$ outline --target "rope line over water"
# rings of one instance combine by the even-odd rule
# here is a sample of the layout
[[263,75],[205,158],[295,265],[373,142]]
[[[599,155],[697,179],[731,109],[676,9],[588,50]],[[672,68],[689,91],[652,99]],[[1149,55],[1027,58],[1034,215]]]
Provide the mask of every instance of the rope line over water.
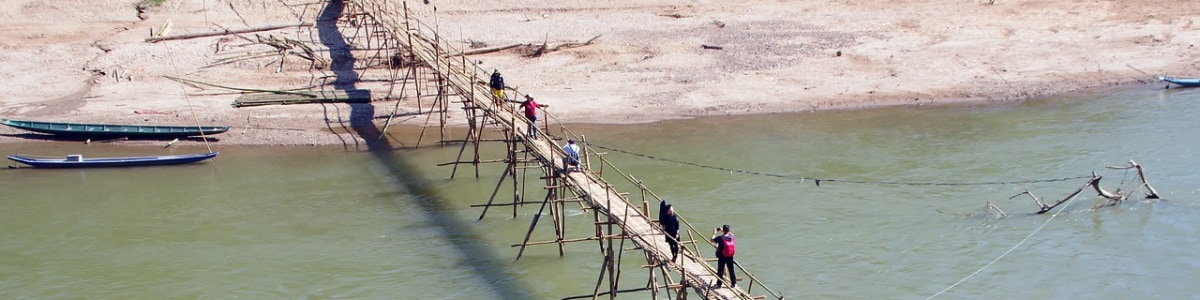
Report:
[[1066,204],[1059,208],[1058,212],[1055,213],[1042,224],[1030,233],[1024,238],[997,257],[970,274],[938,292],[925,299],[928,300],[935,298],[945,293],[972,278],[1004,258],[1025,243],[1044,228],[1059,215],[1077,198],[1078,194],[1071,196],[1071,197]]
[[604,146],[589,142],[589,146],[633,156],[702,168],[727,172],[772,177],[804,181],[813,181],[816,186],[820,186],[822,182],[833,182],[875,185],[933,186],[972,186],[995,185],[1008,185],[1038,183],[1059,182],[1090,178],[1092,176],[1078,176],[1044,179],[1019,180],[1013,181],[967,182],[916,182],[851,180],[828,178],[820,178],[804,176],[786,175],[755,171],[721,167],[671,159]]

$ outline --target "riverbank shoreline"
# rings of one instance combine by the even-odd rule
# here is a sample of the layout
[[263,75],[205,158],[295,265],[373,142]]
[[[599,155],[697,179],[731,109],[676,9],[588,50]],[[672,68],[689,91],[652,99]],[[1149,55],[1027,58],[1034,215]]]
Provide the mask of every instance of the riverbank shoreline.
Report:
[[[501,71],[513,89],[535,95],[553,117],[567,124],[633,124],[717,116],[803,113],[899,106],[995,105],[1101,88],[1154,86],[1154,75],[1200,73],[1200,57],[1191,41],[1199,40],[1200,3],[1181,3],[1167,7],[1145,1],[1066,3],[1051,1],[953,2],[922,0],[896,4],[826,1],[795,3],[752,1],[733,3],[697,1],[683,3],[657,0],[598,3],[493,1],[411,4],[414,15],[439,26],[447,37],[467,50],[514,45],[591,43],[532,56],[521,47],[469,56],[485,68]],[[0,32],[0,75],[14,79],[0,89],[0,118],[61,122],[151,125],[210,125],[231,126],[216,145],[304,146],[365,144],[374,137],[360,137],[357,127],[381,127],[392,118],[389,134],[401,141],[439,124],[426,83],[423,94],[390,85],[399,76],[376,64],[372,67],[366,51],[354,52],[355,78],[330,70],[328,62],[346,58],[329,39],[353,40],[354,29],[327,19],[336,12],[324,3],[237,1],[222,5],[192,0],[166,0],[155,6],[132,1],[85,1],[81,3],[46,3],[30,0],[0,0],[0,23],[13,30]],[[246,89],[370,89],[375,100],[368,104],[314,104],[233,108],[230,104],[241,92],[213,85]],[[279,29],[148,43],[147,38],[264,27],[286,25]],[[310,46],[322,59],[308,59],[268,45],[264,40],[289,40]],[[447,125],[461,131],[466,118],[455,103],[449,105]],[[26,141],[20,130],[0,127],[0,144]],[[413,81],[427,82],[433,79],[420,73]],[[347,48],[369,48],[354,41]],[[187,139],[178,145],[202,143]]]

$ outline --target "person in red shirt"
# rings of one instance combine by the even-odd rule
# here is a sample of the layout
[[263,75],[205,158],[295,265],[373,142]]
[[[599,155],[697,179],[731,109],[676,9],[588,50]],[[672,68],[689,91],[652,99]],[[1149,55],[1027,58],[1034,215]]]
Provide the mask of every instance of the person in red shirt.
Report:
[[526,100],[520,104],[523,109],[525,117],[530,121],[527,134],[529,138],[536,139],[537,137],[537,110],[540,105],[536,103],[536,102],[530,93],[525,95]]
[[735,237],[731,230],[730,225],[726,224],[721,227],[715,228],[712,240],[717,246],[715,255],[718,260],[718,279],[714,288],[721,288],[722,284],[719,277],[723,277],[725,269],[728,268],[729,272],[729,280],[733,288],[737,288],[736,281],[734,255],[736,251],[736,247],[734,241]]

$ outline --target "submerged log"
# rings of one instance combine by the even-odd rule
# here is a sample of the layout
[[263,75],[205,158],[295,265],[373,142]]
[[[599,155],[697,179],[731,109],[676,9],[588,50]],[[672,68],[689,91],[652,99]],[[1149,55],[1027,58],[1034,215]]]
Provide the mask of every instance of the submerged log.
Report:
[[[1141,182],[1139,186],[1123,194],[1120,188],[1115,192],[1109,191],[1100,186],[1101,177],[1094,172],[1087,182],[1080,186],[1074,191],[1068,194],[1052,204],[1048,204],[1039,197],[1027,190],[1008,198],[1011,199],[1024,195],[1030,196],[1038,207],[1038,211],[1034,212],[1036,214],[1043,214],[1064,203],[1068,202],[1090,186],[1097,194],[1097,195],[1107,200],[1092,207],[1094,209],[1096,208],[1115,205],[1127,199],[1135,191],[1145,186],[1147,199],[1159,199],[1159,194],[1149,183],[1144,174],[1144,169],[1134,161],[1130,160],[1126,166],[1104,166],[1110,169],[1136,169]],[[994,208],[1002,214],[1004,213],[996,206],[992,202],[988,201],[983,210],[987,211]]]

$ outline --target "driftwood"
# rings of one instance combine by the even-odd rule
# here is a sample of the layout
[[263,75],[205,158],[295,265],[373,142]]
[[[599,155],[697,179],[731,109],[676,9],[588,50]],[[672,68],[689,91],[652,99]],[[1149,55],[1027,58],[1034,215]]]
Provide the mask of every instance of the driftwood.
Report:
[[[1022,195],[1029,195],[1035,202],[1038,206],[1040,210],[1044,211],[1048,211],[1049,206],[1043,201],[1038,197],[1026,189],[1024,192],[1012,196],[1008,199],[1012,199],[1018,197]],[[995,207],[989,200],[986,205]],[[987,207],[985,205],[985,210]]]
[[234,3],[229,3],[229,6],[232,12],[241,20],[244,25],[249,26],[251,26],[249,24],[243,16],[238,12],[233,4]]
[[1142,183],[1139,187],[1144,187],[1147,189],[1147,193],[1146,197],[1149,199],[1159,199],[1160,197],[1157,191],[1150,184],[1144,175],[1144,171],[1141,165],[1137,164],[1134,160],[1130,160],[1127,165],[1123,167],[1113,166],[1106,166],[1106,168],[1113,169],[1129,169],[1131,168],[1136,169],[1138,176]]
[[714,45],[703,44],[700,46],[704,49],[720,50],[724,48],[722,46]]
[[986,206],[985,204],[984,210],[985,212],[989,211],[993,209],[995,210],[999,213],[1001,218],[1005,217],[1007,214],[1001,209],[990,201],[987,201]]
[[269,65],[279,62],[278,72],[282,71],[283,59],[289,55],[294,55],[312,62],[315,68],[324,68],[330,63],[304,42],[288,38],[278,38],[273,35],[264,36],[256,35],[254,39],[243,36],[239,34],[235,35],[254,44],[261,44],[271,46],[275,50],[268,50],[249,52],[217,59],[204,68],[261,58],[274,57],[270,62],[264,65]]
[[1039,206],[1039,210],[1034,214],[1043,214],[1060,205],[1072,199],[1079,194],[1086,188],[1089,186],[1096,186],[1101,178],[1100,176],[1093,176],[1084,184],[1071,193],[1051,205],[1048,205],[1040,199],[1028,191],[1015,195],[1009,198],[1010,199],[1014,198],[1023,194],[1030,195]]
[[311,93],[293,90],[270,90],[264,89],[242,88],[233,87],[220,85],[170,76],[164,76],[165,78],[203,89],[199,86],[207,86],[243,92],[256,93],[254,92],[261,93],[288,94],[292,95],[312,98],[316,97]]
[[534,52],[531,54],[527,56],[531,57],[539,57],[545,53],[546,53],[548,40],[548,35],[547,33],[547,38],[545,39],[544,40],[540,47],[536,48]]
[[566,49],[586,46],[592,44],[603,35],[598,35],[584,42],[567,42],[553,46],[549,46],[548,42],[544,41],[539,45],[535,46],[531,44],[523,44],[527,50],[533,50],[524,56],[529,57],[538,57],[547,53]]
[[230,34],[247,41],[250,42],[255,42],[255,40],[247,37],[238,32],[234,32],[226,27],[219,24],[214,24],[214,25],[223,30],[227,32],[231,32]]
[[593,44],[596,40],[603,35],[597,35],[593,37],[582,43],[576,42],[567,42],[553,47],[548,51],[556,51],[564,49],[579,47],[585,46]]
[[208,86],[243,92],[243,96],[237,98],[232,105],[236,107],[267,105],[277,105],[311,103],[365,103],[371,101],[370,91],[365,89],[347,90],[315,91],[274,90],[230,87],[170,76],[163,76],[169,79],[194,86]]
[[[507,50],[515,48],[520,52],[524,53],[523,56],[530,57],[537,57],[546,53],[572,48],[586,46],[592,44],[603,35],[597,35],[584,42],[566,42],[556,45],[551,45],[545,40],[541,43],[519,43],[493,47],[470,50],[465,51],[455,54],[444,54],[444,57],[449,57],[467,55],[473,55],[490,53]],[[418,36],[414,37],[435,45],[434,41]]]
[[159,27],[159,29],[157,33],[153,32],[151,34],[152,36],[157,37],[161,37],[168,34],[172,28],[173,24],[172,20],[168,20],[163,24]]
[[1127,195],[1115,194],[1106,190],[1099,186],[1099,176],[1094,175],[1093,173],[1093,177],[1096,178],[1092,186],[1098,194],[1098,195],[1107,199],[1108,201],[1103,204],[1098,204],[1092,208],[1097,208],[1103,206],[1111,206],[1116,204],[1128,198],[1125,196]]
[[[1136,169],[1141,182],[1139,186],[1123,194],[1119,188],[1116,192],[1110,192],[1099,185],[1102,177],[1093,173],[1091,177],[1085,183],[1075,190],[1052,204],[1048,204],[1039,197],[1027,190],[1008,198],[1011,199],[1024,195],[1030,196],[1038,207],[1038,211],[1034,212],[1036,214],[1043,214],[1064,203],[1074,198],[1090,186],[1096,192],[1098,196],[1107,200],[1092,207],[1093,209],[1115,205],[1127,199],[1136,191],[1146,187],[1146,199],[1159,199],[1160,197],[1158,193],[1149,183],[1144,174],[1144,169],[1134,161],[1130,160],[1126,166],[1106,166],[1106,168],[1113,169]],[[993,208],[999,211],[1003,216],[1004,212],[992,203],[988,201],[983,210],[987,211]]]
[[312,23],[298,23],[300,24],[267,26],[237,30],[224,30],[216,32],[189,34],[170,36],[163,36],[147,38],[143,41],[153,43],[162,41],[187,39],[225,35],[231,34],[248,33],[253,32],[274,30],[292,27],[312,26]]
[[471,55],[482,54],[496,52],[514,48],[525,44],[516,43],[518,44],[512,44],[501,46],[483,48],[466,51],[453,55],[449,56]]

